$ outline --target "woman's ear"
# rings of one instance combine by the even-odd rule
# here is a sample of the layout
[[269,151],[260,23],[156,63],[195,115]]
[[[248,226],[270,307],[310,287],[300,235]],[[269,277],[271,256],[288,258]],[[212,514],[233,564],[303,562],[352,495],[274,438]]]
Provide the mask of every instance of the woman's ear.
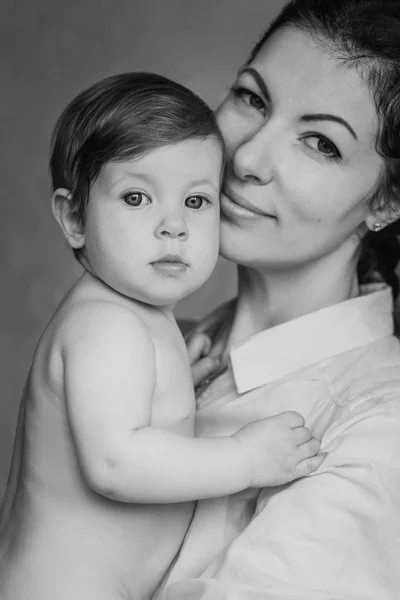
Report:
[[71,205],[72,196],[69,190],[60,187],[59,189],[55,190],[52,196],[52,208],[53,214],[60,226],[71,248],[77,249],[82,248],[85,244],[84,229]]
[[366,225],[369,231],[377,232],[383,229],[400,218],[400,206],[394,206],[390,200],[385,199],[378,203],[376,207],[372,206],[365,220]]

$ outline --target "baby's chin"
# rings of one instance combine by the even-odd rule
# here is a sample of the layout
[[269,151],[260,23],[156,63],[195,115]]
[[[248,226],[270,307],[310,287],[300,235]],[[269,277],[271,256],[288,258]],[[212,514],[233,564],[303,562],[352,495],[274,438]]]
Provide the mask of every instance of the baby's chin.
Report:
[[153,289],[149,292],[135,289],[135,290],[124,287],[117,289],[114,288],[117,293],[127,299],[141,304],[164,309],[173,309],[177,303],[196,291],[201,287],[202,283],[198,285],[176,285],[176,282],[165,282],[163,285],[156,286],[160,289]]
[[186,290],[180,293],[170,294],[165,293],[161,294],[154,294],[156,293],[139,295],[137,294],[131,296],[132,300],[158,308],[165,309],[169,309],[173,310],[178,303],[185,298],[199,289],[200,286],[197,286],[190,289],[191,290]]
[[105,273],[105,270],[97,276],[110,291],[114,290],[115,293],[119,295],[121,299],[134,301],[142,304],[160,308],[174,307],[179,302],[199,289],[209,278],[213,270],[210,268],[204,268],[197,270],[191,267],[184,268],[165,267],[162,265],[151,270],[150,274],[146,272],[142,281],[130,280],[126,277],[118,277],[118,273]]
[[190,268],[187,272],[175,273],[157,273],[155,278],[152,281],[151,290],[132,290],[131,297],[139,301],[158,307],[165,307],[177,304],[190,295],[196,292],[204,285],[211,275],[212,270],[197,272]]

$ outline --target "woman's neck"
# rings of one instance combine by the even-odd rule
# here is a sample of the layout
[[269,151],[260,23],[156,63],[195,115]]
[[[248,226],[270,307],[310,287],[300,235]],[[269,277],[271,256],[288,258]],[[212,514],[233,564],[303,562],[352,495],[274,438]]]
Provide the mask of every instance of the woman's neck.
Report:
[[359,290],[356,272],[358,253],[346,262],[347,268],[336,258],[326,257],[318,263],[314,262],[300,268],[282,271],[261,271],[246,267],[238,266],[238,296],[236,310],[228,342],[228,348],[253,334],[329,306],[346,300],[359,294]]

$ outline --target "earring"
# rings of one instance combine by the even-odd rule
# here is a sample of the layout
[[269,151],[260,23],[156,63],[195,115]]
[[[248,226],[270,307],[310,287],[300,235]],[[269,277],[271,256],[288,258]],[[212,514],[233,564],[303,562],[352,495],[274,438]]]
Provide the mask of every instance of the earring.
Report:
[[373,232],[377,232],[381,230],[383,228],[383,224],[379,222],[375,222],[372,226],[372,230]]

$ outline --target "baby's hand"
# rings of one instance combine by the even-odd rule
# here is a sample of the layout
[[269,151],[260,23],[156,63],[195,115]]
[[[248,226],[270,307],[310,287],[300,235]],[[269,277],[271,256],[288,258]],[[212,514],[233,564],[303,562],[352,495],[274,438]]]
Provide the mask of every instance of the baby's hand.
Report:
[[312,436],[311,431],[304,426],[304,418],[296,412],[284,412],[279,415],[250,423],[232,436],[242,446],[245,457],[249,464],[250,482],[249,487],[262,487],[277,486],[307,475],[318,468],[322,463],[326,455],[325,453],[318,454],[320,447],[320,441]]
[[187,342],[187,349],[191,368],[194,387],[198,385],[218,368],[219,364],[219,360],[209,354],[212,345],[209,337],[203,333],[195,333],[191,334]]

